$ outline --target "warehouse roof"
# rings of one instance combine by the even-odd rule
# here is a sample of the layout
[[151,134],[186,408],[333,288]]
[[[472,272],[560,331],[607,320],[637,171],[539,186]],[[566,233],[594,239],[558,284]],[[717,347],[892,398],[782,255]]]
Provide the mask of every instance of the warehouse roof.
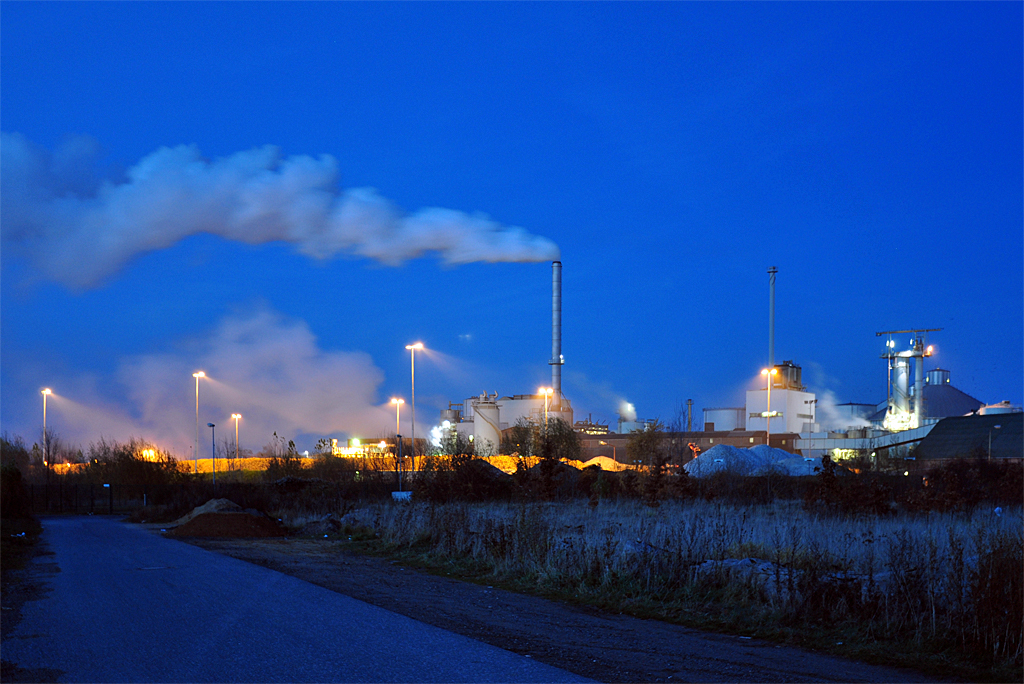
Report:
[[932,418],[940,417],[963,416],[972,412],[984,405],[982,402],[948,384],[941,384],[931,385],[925,384],[924,393],[926,416]]
[[950,459],[976,456],[987,457],[991,437],[991,459],[1024,459],[1024,413],[1011,413],[964,416],[945,418],[937,423],[916,449],[915,456],[918,460]]

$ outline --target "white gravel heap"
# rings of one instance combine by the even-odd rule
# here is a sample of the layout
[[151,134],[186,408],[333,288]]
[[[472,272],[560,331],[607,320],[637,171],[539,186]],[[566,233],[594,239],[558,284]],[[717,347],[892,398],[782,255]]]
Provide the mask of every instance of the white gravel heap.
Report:
[[813,475],[815,466],[819,465],[817,459],[805,460],[802,456],[764,445],[760,445],[750,448],[741,448],[725,445],[717,445],[702,453],[683,467],[691,476],[702,477],[725,471],[739,475],[750,476],[764,475],[773,472],[785,475]]

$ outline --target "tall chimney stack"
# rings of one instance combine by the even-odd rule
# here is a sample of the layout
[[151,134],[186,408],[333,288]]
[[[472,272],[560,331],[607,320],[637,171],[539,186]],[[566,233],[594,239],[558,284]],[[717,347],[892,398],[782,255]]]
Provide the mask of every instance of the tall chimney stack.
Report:
[[768,369],[774,368],[774,337],[775,315],[775,284],[777,268],[773,266],[768,269],[770,290],[769,311],[769,358]]
[[563,363],[561,348],[561,261],[552,261],[552,357],[549,363],[552,369],[552,379],[551,383],[555,405],[561,407],[561,367]]

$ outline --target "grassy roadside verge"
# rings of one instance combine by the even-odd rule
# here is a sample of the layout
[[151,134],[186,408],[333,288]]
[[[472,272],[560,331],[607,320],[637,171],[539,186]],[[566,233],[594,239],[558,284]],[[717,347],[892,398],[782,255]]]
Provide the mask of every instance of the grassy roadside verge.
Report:
[[[1019,534],[991,531],[989,521],[938,517],[926,520],[838,522],[800,518],[796,510],[781,508],[760,511],[697,506],[652,511],[643,506],[613,507],[598,512],[583,505],[533,506],[451,505],[411,507],[372,507],[347,515],[342,533],[347,548],[441,575],[646,619],[655,619],[703,630],[755,637],[875,664],[911,668],[945,680],[986,681],[1022,681],[1020,661],[988,655],[953,631],[991,623],[1000,601],[1009,601],[1010,619],[1021,603],[1020,583],[1006,574],[1021,573]],[[729,560],[751,556],[770,559],[777,572],[765,582],[726,572]],[[952,580],[963,583],[978,605],[966,605],[949,596]],[[875,576],[865,582],[862,572],[866,563]],[[710,572],[693,574],[711,558]],[[1010,639],[1019,638],[1011,623]]]

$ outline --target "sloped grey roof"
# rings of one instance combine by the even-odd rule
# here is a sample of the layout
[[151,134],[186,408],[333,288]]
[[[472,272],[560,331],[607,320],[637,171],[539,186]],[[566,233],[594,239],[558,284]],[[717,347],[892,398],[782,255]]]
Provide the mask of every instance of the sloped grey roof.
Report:
[[948,384],[937,385],[927,385],[923,387],[924,393],[926,416],[930,418],[942,418],[956,416],[963,416],[976,410],[985,404]]
[[1011,458],[1019,459],[1024,458],[1024,413],[1011,413],[952,417],[941,419],[915,450],[916,460],[946,459],[970,457],[975,450],[985,459],[988,455],[989,437],[991,432],[991,455],[993,460]]
[[[926,418],[942,418],[967,415],[982,407],[984,403],[948,384],[938,385],[931,385],[925,384],[924,391]],[[874,423],[880,422],[884,419],[888,409],[883,408],[867,418]]]

